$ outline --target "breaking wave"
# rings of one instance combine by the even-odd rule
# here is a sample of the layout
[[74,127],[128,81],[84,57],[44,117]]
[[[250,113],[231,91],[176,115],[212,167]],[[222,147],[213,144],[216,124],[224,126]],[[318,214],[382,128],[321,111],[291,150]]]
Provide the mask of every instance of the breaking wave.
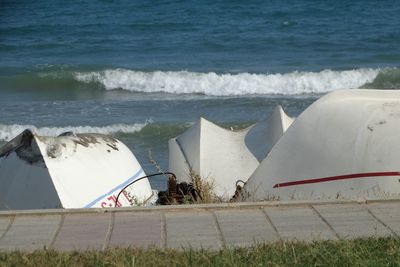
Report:
[[31,125],[20,125],[16,124],[10,125],[0,124],[0,141],[9,141],[18,135],[26,129],[30,129],[39,134],[45,136],[57,136],[62,133],[66,132],[71,131],[75,133],[90,133],[111,134],[122,133],[129,134],[138,132],[142,130],[149,122],[144,123],[126,124],[116,124],[105,126],[100,127],[92,126],[76,126],[54,127],[38,127]]
[[183,71],[174,72],[170,71],[164,72],[160,71],[150,72],[145,72],[122,69],[118,69],[90,72],[75,72],[74,77],[77,81],[88,84],[98,83],[107,90],[121,89],[136,92],[152,93],[157,92],[162,92],[174,94],[201,94],[215,96],[227,96],[261,94],[261,95],[270,94],[295,95],[299,94],[322,93],[340,89],[351,89],[359,88],[366,84],[371,84],[382,70],[365,68],[363,69],[347,70],[343,71],[325,70],[318,72],[296,72],[281,74],[254,74],[246,73],[232,74],[202,73]]
[[211,96],[273,95],[287,95],[320,94],[340,89],[372,88],[381,89],[400,89],[400,68],[362,68],[350,70],[323,70],[319,72],[304,72],[296,71],[288,73],[261,74],[249,73],[227,73],[176,71],[138,71],[126,69],[110,69],[95,71],[86,70],[60,69],[55,66],[46,70],[34,70],[14,75],[0,76],[0,88],[13,89],[43,90],[47,93],[61,90],[78,95],[83,92],[94,92],[99,93],[110,90],[120,90],[147,94],[152,93],[185,94],[197,94]]

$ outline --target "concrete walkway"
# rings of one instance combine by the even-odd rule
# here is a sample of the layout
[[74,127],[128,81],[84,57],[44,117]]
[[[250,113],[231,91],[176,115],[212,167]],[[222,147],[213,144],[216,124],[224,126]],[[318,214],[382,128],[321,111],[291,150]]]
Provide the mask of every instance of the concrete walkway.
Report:
[[217,249],[236,246],[248,246],[262,242],[272,242],[282,240],[299,240],[303,241],[347,239],[372,236],[400,236],[400,199],[389,201],[374,201],[366,203],[348,202],[325,203],[311,202],[292,202],[282,203],[272,202],[202,205],[164,206],[114,209],[12,211],[0,212],[0,250],[31,250],[47,248],[59,250],[90,249],[102,250],[114,247],[143,247],[154,246],[162,248],[202,248]]

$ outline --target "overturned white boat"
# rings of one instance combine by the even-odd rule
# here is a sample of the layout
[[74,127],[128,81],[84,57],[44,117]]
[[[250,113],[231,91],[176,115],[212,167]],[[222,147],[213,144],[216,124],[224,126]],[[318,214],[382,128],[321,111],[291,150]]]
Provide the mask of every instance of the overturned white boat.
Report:
[[116,204],[116,198],[120,190],[129,183],[145,175],[140,165],[133,154],[123,143],[112,137],[98,134],[76,134],[68,133],[55,137],[47,137],[39,136],[27,129],[0,149],[0,209],[31,209],[54,208],[87,208],[125,206],[146,203],[152,198],[153,193],[147,179],[142,179],[126,189]]
[[268,119],[261,121],[243,130],[234,131],[223,128],[203,118],[185,132],[169,141],[169,170],[177,175],[178,182],[191,182],[190,173],[193,172],[214,185],[214,191],[216,195],[222,198],[229,198],[234,194],[236,181],[241,180],[246,180],[254,171],[258,166],[261,161],[290,125],[293,120],[284,113],[282,108],[279,105]]
[[242,198],[246,200],[272,200],[367,199],[382,199],[400,196],[400,90],[344,90],[333,92],[321,98],[305,110],[294,122],[274,146],[265,159],[250,177],[244,187],[242,193]]

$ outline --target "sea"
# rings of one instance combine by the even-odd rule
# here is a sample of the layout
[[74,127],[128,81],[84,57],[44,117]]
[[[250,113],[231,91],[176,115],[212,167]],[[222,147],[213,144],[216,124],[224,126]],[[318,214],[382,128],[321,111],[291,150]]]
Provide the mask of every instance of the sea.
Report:
[[[395,89],[400,88],[400,2],[396,0],[332,1],[303,0],[237,1],[233,0],[193,1],[119,1],[115,0],[67,1],[52,0],[20,1],[1,0],[0,5],[0,146],[29,127],[41,135],[55,136],[67,131],[109,134],[121,140],[130,148],[148,174],[168,169],[168,140],[185,131],[202,116],[224,127],[241,129],[269,116],[276,105],[281,105],[290,116],[296,117],[318,98],[333,90],[362,88]],[[159,177],[150,181],[154,189],[163,190],[166,185],[165,178]]]

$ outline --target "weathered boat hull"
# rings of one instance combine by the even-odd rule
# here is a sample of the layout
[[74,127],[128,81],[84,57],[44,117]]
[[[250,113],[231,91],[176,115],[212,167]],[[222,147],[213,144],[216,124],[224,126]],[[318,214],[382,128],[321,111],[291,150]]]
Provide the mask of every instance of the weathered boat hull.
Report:
[[400,90],[344,90],[331,93],[323,97],[314,103],[299,116],[275,145],[248,180],[243,190],[242,198],[246,200],[272,200],[365,199],[382,199],[400,196],[400,137]]
[[109,136],[94,134],[68,134],[56,137],[47,137],[39,136],[27,130],[4,146],[0,151],[0,209],[73,208],[88,208],[103,207],[128,206],[146,202],[153,194],[147,178],[139,181],[127,189],[120,199],[119,203],[115,203],[116,196],[123,187],[130,182],[145,175],[140,165],[133,154],[123,143]]
[[251,175],[268,152],[291,124],[293,120],[285,114],[279,105],[268,119],[259,122],[243,130],[234,131],[223,128],[203,118],[185,132],[169,141],[169,170],[175,173],[178,178],[178,182],[191,182],[190,177],[190,172],[192,171],[203,179],[213,184],[216,195],[222,198],[229,198],[234,194],[236,187],[235,185],[238,180],[246,180]]

